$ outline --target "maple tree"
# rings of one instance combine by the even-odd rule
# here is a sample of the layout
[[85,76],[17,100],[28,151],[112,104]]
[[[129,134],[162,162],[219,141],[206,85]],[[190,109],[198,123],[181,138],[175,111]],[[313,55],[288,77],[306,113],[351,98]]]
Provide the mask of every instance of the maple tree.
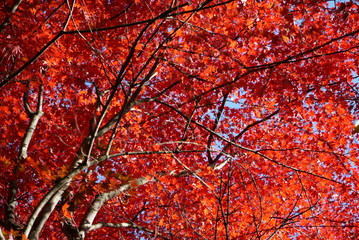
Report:
[[359,5],[358,1],[230,0],[184,0],[28,1],[14,0],[1,2],[0,37],[1,62],[0,67],[0,239],[244,239],[356,239],[358,235],[358,142],[352,132],[358,109],[359,21]]

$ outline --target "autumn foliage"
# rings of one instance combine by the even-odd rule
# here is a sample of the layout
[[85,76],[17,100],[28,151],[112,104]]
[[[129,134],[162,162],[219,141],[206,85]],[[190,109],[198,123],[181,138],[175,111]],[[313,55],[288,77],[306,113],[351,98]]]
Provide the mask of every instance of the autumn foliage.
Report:
[[359,1],[235,0],[77,0],[56,1],[10,0],[0,2],[0,239],[274,239],[359,239],[358,135],[352,133],[354,121],[358,118],[359,28]]

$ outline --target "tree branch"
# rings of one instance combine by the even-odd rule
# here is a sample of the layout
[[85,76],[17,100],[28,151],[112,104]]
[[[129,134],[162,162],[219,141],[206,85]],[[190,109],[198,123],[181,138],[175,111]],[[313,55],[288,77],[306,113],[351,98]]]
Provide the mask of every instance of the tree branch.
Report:
[[[28,99],[28,92],[24,92],[24,98],[23,98],[25,110],[30,118],[30,123],[25,134],[21,143],[16,165],[13,170],[14,175],[17,175],[20,168],[23,163],[26,159],[29,145],[34,133],[37,126],[38,122],[43,114],[42,110],[43,104],[43,87],[44,86],[40,85],[37,99],[38,99],[36,112],[32,111],[29,106]],[[18,179],[13,179],[9,184],[7,204],[5,212],[5,225],[10,229],[18,230],[22,227],[16,222],[15,210],[17,203],[17,197],[16,197],[18,185],[17,183]]]
[[[218,111],[216,115],[215,122],[212,128],[212,131],[216,131],[217,127],[219,123],[220,118],[223,112],[229,93],[226,93],[223,97],[223,99]],[[217,156],[216,160],[213,160],[210,152],[208,150],[207,154],[208,158],[208,161],[210,165],[214,165],[218,159],[218,157]],[[213,135],[214,134],[210,133],[207,144],[207,149],[210,149],[213,139]]]
[[[236,136],[230,141],[234,142],[237,141],[241,136],[253,127],[259,124],[268,120],[274,116],[279,113],[280,110],[279,109],[277,110],[265,117],[252,123],[248,125]],[[217,155],[213,162],[214,165],[219,159],[222,155],[222,153],[221,153]],[[222,151],[224,152],[228,151],[227,150],[231,145],[229,142],[223,149]]]
[[[145,227],[140,226],[134,223],[113,223],[101,222],[93,225],[91,227],[89,230],[89,231],[96,230],[103,227],[116,228],[134,228],[147,232],[154,234],[157,233],[153,230],[149,229]],[[160,236],[162,235],[158,233],[155,235]]]
[[[31,217],[29,219],[24,232],[25,236],[29,236],[30,232],[32,236],[34,236],[38,235],[41,230],[38,225],[35,228],[35,221],[38,223],[43,222],[36,219],[40,218],[44,218],[46,221],[50,213],[44,216],[40,214],[50,201],[52,206],[53,205],[55,201],[59,200],[58,196],[60,196],[63,192],[69,185],[73,177],[74,177],[79,173],[91,166],[91,164],[88,165],[90,166],[80,166],[69,173],[62,179],[57,182],[46,195],[45,195],[37,206],[32,213]],[[37,231],[37,233],[33,233],[32,231]]]
[[52,196],[49,201],[47,201],[45,205],[41,208],[40,215],[41,217],[36,218],[36,219],[32,225],[30,232],[28,236],[28,239],[33,240],[37,240],[39,237],[40,232],[42,229],[48,218],[54,209],[56,205],[61,198],[63,193],[68,187],[70,184],[70,182],[66,182],[68,183],[64,185],[53,195]]
[[42,110],[43,106],[43,85],[40,85],[38,95],[38,99],[37,108],[36,112],[32,111],[29,106],[28,101],[28,93],[24,93],[24,106],[27,113],[31,120],[28,128],[21,144],[20,148],[20,152],[18,157],[21,159],[26,159],[27,157],[27,151],[31,140],[39,120],[43,114]]
[[22,0],[16,0],[13,5],[10,11],[10,15],[4,19],[3,23],[0,26],[0,33],[4,30],[6,26],[10,24],[10,21],[13,15],[19,6],[21,4]]
[[150,181],[145,177],[141,177],[131,181],[128,183],[123,185],[119,188],[115,190],[108,192],[99,194],[94,200],[91,205],[87,211],[83,220],[80,226],[78,235],[78,239],[84,239],[87,232],[91,230],[94,230],[90,228],[95,228],[92,224],[97,214],[105,202],[106,202],[118,196],[119,194],[129,190],[132,189],[136,188],[145,184]]
[[[213,131],[207,127],[200,123],[191,119],[191,123],[192,122],[198,126],[202,128],[208,132],[213,134],[219,138],[220,139],[226,142],[243,150],[250,152],[263,158],[267,160],[283,167],[286,168],[299,172],[314,176],[323,179],[340,184],[342,183],[330,178],[329,178],[310,172],[293,167],[280,162],[269,157],[261,153],[257,150],[251,149],[238,144],[218,134],[217,132]],[[157,100],[155,101],[159,103],[170,108],[186,119],[189,120],[190,118],[183,113],[175,107],[162,101]]]

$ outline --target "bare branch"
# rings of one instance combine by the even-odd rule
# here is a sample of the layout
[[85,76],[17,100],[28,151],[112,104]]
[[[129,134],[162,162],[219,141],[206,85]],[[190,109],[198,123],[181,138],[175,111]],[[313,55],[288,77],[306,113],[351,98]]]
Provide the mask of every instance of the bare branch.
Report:
[[[43,104],[43,87],[44,86],[40,85],[38,93],[38,99],[37,108],[36,112],[32,111],[29,106],[28,101],[28,92],[25,92],[23,97],[25,110],[30,118],[30,123],[21,143],[16,166],[14,167],[13,172],[16,176],[17,175],[23,161],[26,160],[29,145],[34,133],[37,126],[38,122],[43,114],[42,110]],[[10,182],[9,184],[7,204],[5,213],[6,225],[10,228],[17,230],[21,228],[17,222],[15,218],[15,210],[17,203],[17,197],[16,197],[18,185],[16,179]]]
[[41,218],[42,218],[46,220],[49,216],[50,212],[49,211],[45,211],[46,215],[39,215],[50,201],[51,203],[49,207],[51,207],[56,202],[54,201],[58,201],[63,192],[69,185],[73,177],[87,168],[89,166],[80,166],[72,171],[68,174],[62,179],[58,181],[56,185],[52,187],[52,188],[43,198],[37,206],[29,219],[24,232],[25,236],[29,236],[30,231],[35,231],[34,233],[32,232],[32,236],[36,236],[41,230],[38,225],[33,229],[35,221],[39,222],[43,222],[36,219]]
[[2,232],[2,229],[0,227],[0,240],[6,240]]
[[[17,196],[16,198],[18,184],[17,186],[17,180],[14,180],[9,183],[8,196],[5,209],[5,220],[4,224],[6,228],[17,230],[19,230],[22,228],[18,222],[16,220],[15,210],[17,203]],[[17,172],[19,167],[17,165],[14,170],[15,174]]]
[[112,223],[100,222],[95,224],[90,227],[89,231],[95,230],[103,227],[118,228],[136,228],[147,232],[154,233],[154,231],[144,227],[139,226],[133,223]]
[[40,216],[42,217],[36,218],[36,219],[32,225],[31,230],[28,236],[29,240],[37,240],[39,237],[40,232],[42,229],[48,218],[54,209],[56,205],[61,198],[63,193],[68,187],[70,185],[70,181],[68,183],[62,186],[57,192],[57,194],[55,194],[51,197],[49,201],[48,200],[42,209],[41,207]]
[[132,189],[136,188],[145,184],[150,181],[145,177],[141,177],[131,181],[128,183],[123,185],[119,188],[115,190],[106,193],[102,193],[98,195],[97,196],[87,211],[79,229],[79,235],[80,239],[84,239],[86,234],[93,226],[92,224],[97,214],[103,205],[103,204],[112,199],[116,197],[120,194],[131,189]]
[[27,151],[34,132],[38,123],[38,122],[43,114],[42,110],[43,100],[43,85],[40,85],[39,91],[38,94],[38,100],[36,113],[31,110],[27,101],[28,95],[26,92],[24,95],[24,102],[25,108],[30,117],[31,118],[30,123],[25,135],[21,144],[19,155],[18,157],[21,159],[26,159],[27,157]]

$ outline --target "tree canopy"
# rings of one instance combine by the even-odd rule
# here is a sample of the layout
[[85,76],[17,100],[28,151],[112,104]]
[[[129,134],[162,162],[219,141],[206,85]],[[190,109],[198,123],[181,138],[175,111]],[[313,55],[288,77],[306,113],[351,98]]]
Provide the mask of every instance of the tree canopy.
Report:
[[358,119],[359,27],[359,1],[267,0],[64,0],[40,1],[10,0],[1,2],[0,41],[0,239],[293,239],[358,239],[358,226],[358,142],[353,123]]

